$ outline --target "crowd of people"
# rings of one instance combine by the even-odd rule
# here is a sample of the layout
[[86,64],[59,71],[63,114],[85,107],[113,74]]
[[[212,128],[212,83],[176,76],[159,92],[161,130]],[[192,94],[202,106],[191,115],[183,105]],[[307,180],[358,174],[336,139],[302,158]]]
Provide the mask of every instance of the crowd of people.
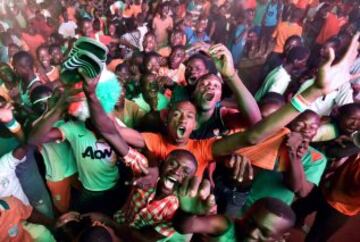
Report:
[[[360,33],[360,2],[351,0],[53,0],[0,0],[0,241],[78,242],[205,241],[286,241],[290,228],[302,231],[307,242],[326,242],[353,217],[360,214]],[[309,224],[307,217],[316,211],[315,220]]]

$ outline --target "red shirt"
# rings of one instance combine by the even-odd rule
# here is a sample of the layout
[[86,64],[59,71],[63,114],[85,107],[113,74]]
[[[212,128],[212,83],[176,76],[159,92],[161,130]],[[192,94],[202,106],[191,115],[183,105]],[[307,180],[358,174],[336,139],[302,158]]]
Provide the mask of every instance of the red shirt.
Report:
[[332,37],[337,35],[340,31],[341,27],[344,23],[343,19],[339,18],[338,17],[336,14],[330,12],[327,17],[321,29],[319,34],[316,39],[316,43],[319,44],[323,44],[329,39]]
[[30,53],[32,54],[35,59],[36,57],[36,51],[39,46],[45,43],[45,39],[39,34],[31,35],[27,33],[23,32],[25,33],[22,33],[22,38],[23,40],[29,48]]

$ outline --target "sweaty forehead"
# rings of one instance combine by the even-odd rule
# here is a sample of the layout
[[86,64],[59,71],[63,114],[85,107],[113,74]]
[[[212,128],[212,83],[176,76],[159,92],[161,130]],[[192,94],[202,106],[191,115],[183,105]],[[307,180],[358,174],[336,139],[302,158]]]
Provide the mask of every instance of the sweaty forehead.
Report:
[[184,102],[183,102],[175,104],[175,106],[171,109],[174,111],[186,111],[196,113],[196,109],[194,105],[190,102],[188,101]]
[[211,74],[212,75],[209,75],[203,78],[200,78],[202,79],[198,81],[198,83],[202,83],[206,81],[215,82],[219,82],[217,83],[221,84],[221,81],[219,77],[215,75]]

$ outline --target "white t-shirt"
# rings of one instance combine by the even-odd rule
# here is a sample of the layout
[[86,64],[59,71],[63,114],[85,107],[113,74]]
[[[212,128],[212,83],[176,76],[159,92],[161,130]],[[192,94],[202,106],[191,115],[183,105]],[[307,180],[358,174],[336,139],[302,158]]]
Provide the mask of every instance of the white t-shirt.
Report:
[[255,96],[255,100],[259,101],[269,92],[273,92],[281,94],[284,94],[291,80],[291,77],[283,67],[281,64],[280,66],[276,68],[267,75],[264,82],[260,88],[257,92]]
[[62,35],[64,38],[68,38],[70,37],[72,38],[76,36],[75,31],[77,28],[77,27],[76,23],[72,21],[68,21],[68,22],[65,23],[65,22],[60,25],[58,31],[58,33]]
[[[338,89],[332,92],[325,96],[319,97],[309,108],[321,116],[326,116],[330,115],[331,112],[334,107],[339,106],[337,107],[342,106],[349,103],[353,103],[353,90],[349,82],[347,82]],[[314,79],[310,79],[303,83],[300,88],[298,92],[299,93],[306,89],[314,83]]]
[[21,185],[19,180],[16,175],[15,170],[17,165],[25,161],[27,157],[25,157],[21,160],[16,159],[13,155],[12,151],[0,157],[0,197],[4,197],[13,196],[17,198],[22,201],[25,205],[29,205],[29,201],[24,192]]
[[[350,71],[350,74],[354,75],[360,73],[360,57],[358,57],[353,64]],[[360,77],[358,78],[357,78],[351,81],[353,83],[360,83]]]

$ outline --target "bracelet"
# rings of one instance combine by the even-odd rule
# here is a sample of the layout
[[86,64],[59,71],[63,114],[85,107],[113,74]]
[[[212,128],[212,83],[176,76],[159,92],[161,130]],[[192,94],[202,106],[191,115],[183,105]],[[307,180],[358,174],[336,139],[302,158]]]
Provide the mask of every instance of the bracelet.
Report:
[[308,109],[308,108],[310,105],[310,103],[300,95],[295,95],[291,100],[290,102],[293,107],[299,112],[303,112]]
[[12,120],[4,124],[12,133],[16,133],[21,130],[21,125],[13,118]]

